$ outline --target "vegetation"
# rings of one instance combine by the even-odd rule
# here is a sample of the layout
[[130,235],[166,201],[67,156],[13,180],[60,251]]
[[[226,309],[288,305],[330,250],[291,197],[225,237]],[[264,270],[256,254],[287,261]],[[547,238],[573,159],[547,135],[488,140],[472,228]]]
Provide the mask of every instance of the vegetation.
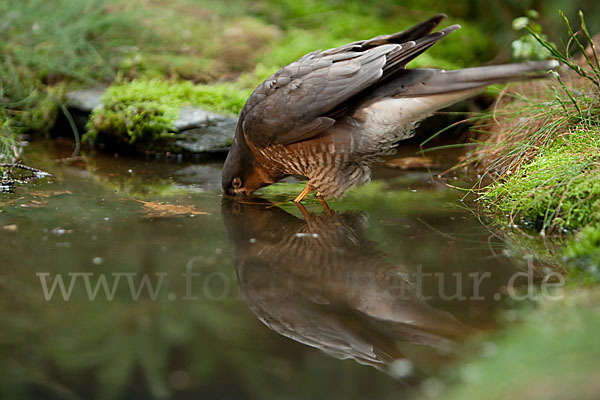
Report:
[[[554,57],[569,68],[560,75],[553,73],[556,79],[525,84],[506,96],[493,112],[492,119],[498,123],[475,154],[486,178],[492,180],[492,184],[479,191],[479,200],[489,208],[507,216],[509,226],[521,230],[535,229],[542,235],[586,229],[582,236],[574,236],[572,244],[568,248],[566,259],[588,264],[599,262],[593,250],[579,241],[585,237],[592,237],[600,221],[600,186],[599,182],[600,168],[598,133],[600,126],[600,65],[595,47],[583,17],[580,12],[580,31],[575,33],[567,18],[561,13],[571,37],[570,43],[582,52],[577,58],[572,58],[568,45],[563,52],[546,40],[539,30],[526,25],[525,29]],[[582,253],[585,249],[592,252],[589,257]]]
[[[15,159],[16,137],[22,133],[45,133],[52,127],[61,107],[64,91],[81,86],[93,86],[117,81],[119,85],[133,79],[149,79],[188,80],[203,84],[228,81],[241,93],[250,89],[283,65],[316,48],[328,48],[361,38],[399,30],[440,10],[451,16],[450,23],[460,23],[464,28],[413,62],[414,66],[433,66],[451,68],[474,65],[490,59],[506,45],[506,18],[531,4],[516,6],[508,0],[493,3],[463,0],[443,5],[434,0],[405,2],[401,5],[383,0],[341,2],[337,0],[312,1],[236,0],[225,4],[216,0],[207,0],[200,3],[194,0],[136,0],[128,2],[113,0],[59,0],[52,2],[37,0],[26,0],[0,4],[0,158]],[[219,109],[219,89],[215,88],[216,99],[202,103],[209,108]],[[544,9],[556,8],[552,2],[543,5]],[[581,1],[573,1],[568,6],[574,9]]]
[[16,134],[30,132],[47,132],[52,126],[57,115],[58,105],[64,91],[64,84],[70,83],[91,85],[114,76],[120,57],[118,50],[121,46],[134,44],[130,38],[139,36],[129,13],[107,13],[105,1],[78,1],[60,0],[53,2],[38,0],[27,0],[20,2],[3,2],[0,6],[0,110],[0,149],[5,157],[12,158]]
[[573,240],[569,241],[564,252],[564,260],[574,268],[573,274],[581,280],[585,282],[596,282],[600,281],[600,225],[591,225],[584,228],[577,234]]
[[[597,132],[581,129],[559,136],[537,150],[537,154],[529,162],[523,162],[515,171],[511,169],[506,178],[491,185],[485,192],[485,202],[492,205],[501,212],[509,215],[510,221],[513,225],[523,222],[525,226],[536,228],[544,234],[578,228],[600,221],[600,159],[598,155],[600,151],[597,140]],[[547,131],[549,124],[542,128]]]
[[[540,299],[529,307],[519,307],[516,316],[519,322],[498,333],[485,335],[480,338],[480,347],[489,349],[484,356],[476,351],[465,358],[458,370],[449,371],[446,377],[449,387],[445,399],[505,399],[517,397],[548,399],[571,398],[596,398],[599,394],[594,377],[599,373],[595,362],[600,348],[588,333],[599,329],[598,309],[600,302],[595,286],[599,283],[600,253],[600,186],[598,182],[600,171],[600,149],[597,144],[600,125],[600,62],[590,34],[580,12],[580,32],[575,32],[566,17],[561,13],[571,39],[564,50],[559,50],[527,20],[523,26],[541,46],[566,66],[560,75],[554,73],[555,80],[522,84],[504,95],[491,116],[494,126],[474,155],[484,175],[481,183],[493,182],[477,191],[479,201],[491,210],[515,254],[534,253],[542,263],[567,274],[567,285],[560,300]],[[572,57],[570,45],[581,51],[577,57]],[[554,234],[550,241],[546,236]]]

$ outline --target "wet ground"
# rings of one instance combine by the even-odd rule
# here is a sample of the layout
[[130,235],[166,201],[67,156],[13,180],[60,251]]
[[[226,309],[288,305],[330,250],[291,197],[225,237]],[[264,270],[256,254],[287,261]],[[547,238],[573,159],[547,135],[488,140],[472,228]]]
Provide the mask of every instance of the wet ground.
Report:
[[465,193],[452,187],[469,186],[460,178],[431,179],[455,161],[452,156],[438,159],[430,172],[377,167],[374,183],[349,194],[344,200],[329,203],[331,210],[323,210],[318,202],[310,200],[304,210],[286,201],[296,194],[296,187],[280,187],[243,202],[222,198],[219,188],[221,160],[210,160],[197,164],[98,156],[67,162],[54,161],[71,154],[70,143],[44,142],[29,145],[24,161],[53,175],[14,188],[14,193],[0,193],[0,304],[2,315],[0,326],[0,398],[285,398],[409,398],[415,395],[434,396],[439,390],[438,371],[461,355],[464,341],[482,330],[497,329],[496,312],[511,307],[506,298],[511,277],[527,265],[504,257],[504,245],[460,199]]

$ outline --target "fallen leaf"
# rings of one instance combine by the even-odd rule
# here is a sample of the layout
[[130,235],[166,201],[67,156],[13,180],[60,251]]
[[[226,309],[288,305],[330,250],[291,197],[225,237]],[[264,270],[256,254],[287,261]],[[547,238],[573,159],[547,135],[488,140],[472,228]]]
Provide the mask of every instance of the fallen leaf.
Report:
[[1,204],[0,205],[1,206],[8,206],[13,204],[20,200],[24,199],[24,197],[20,197],[18,198],[14,198]]
[[39,200],[41,201],[36,200],[32,200],[29,202],[21,205],[22,207],[33,208],[41,208],[47,206],[48,202],[45,200]]
[[72,192],[68,190],[63,190],[65,191],[50,191],[46,192],[38,191],[32,191],[28,193],[31,195],[37,197],[43,197],[45,198],[58,195],[67,194],[72,194]]
[[384,164],[388,167],[394,168],[398,168],[404,170],[415,169],[419,169],[433,167],[437,167],[438,165],[431,158],[427,157],[402,157],[389,160]]
[[133,199],[143,204],[143,208],[140,211],[145,214],[144,218],[161,218],[178,216],[189,215],[210,215],[210,212],[200,211],[193,206],[187,205],[177,205],[165,203],[151,202],[146,202],[141,200]]
[[13,224],[9,225],[4,225],[2,230],[9,231],[13,232],[18,230],[18,226],[16,224]]

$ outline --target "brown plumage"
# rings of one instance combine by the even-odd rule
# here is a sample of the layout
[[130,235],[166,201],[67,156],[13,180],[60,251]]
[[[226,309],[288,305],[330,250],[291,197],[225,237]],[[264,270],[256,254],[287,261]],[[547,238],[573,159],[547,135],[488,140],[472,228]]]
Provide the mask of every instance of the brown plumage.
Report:
[[552,61],[473,68],[451,71],[431,69],[405,69],[406,64],[444,37],[461,26],[455,25],[430,33],[446,15],[440,14],[403,32],[351,43],[338,48],[312,52],[280,70],[256,88],[247,101],[239,117],[235,138],[223,169],[222,184],[224,192],[234,195],[250,194],[257,189],[292,175],[306,176],[309,180],[306,188],[295,200],[300,201],[309,191],[314,190],[324,197],[341,197],[350,187],[370,181],[370,164],[383,155],[392,154],[399,141],[411,137],[419,121],[439,109],[474,95],[490,84],[522,79],[532,76],[527,73],[544,71],[557,65]]

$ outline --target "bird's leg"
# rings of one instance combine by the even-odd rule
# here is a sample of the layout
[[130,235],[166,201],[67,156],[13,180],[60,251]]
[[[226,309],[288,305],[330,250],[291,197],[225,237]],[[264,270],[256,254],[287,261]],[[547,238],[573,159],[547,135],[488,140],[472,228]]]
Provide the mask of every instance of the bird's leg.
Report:
[[303,214],[307,222],[313,217],[301,203],[297,202],[296,204],[301,213]]
[[320,193],[320,192],[316,195],[318,199],[318,200],[323,208],[325,212],[326,212],[330,215],[334,214],[333,213],[333,212],[328,205],[323,197]]
[[306,186],[302,191],[292,202],[299,203],[307,196],[310,191],[310,185],[308,182]]
[[311,233],[318,232],[317,226],[316,228],[315,226],[315,222],[319,217],[312,214],[300,203],[296,203],[297,206],[300,211],[303,215],[305,219],[307,231],[303,233]]

